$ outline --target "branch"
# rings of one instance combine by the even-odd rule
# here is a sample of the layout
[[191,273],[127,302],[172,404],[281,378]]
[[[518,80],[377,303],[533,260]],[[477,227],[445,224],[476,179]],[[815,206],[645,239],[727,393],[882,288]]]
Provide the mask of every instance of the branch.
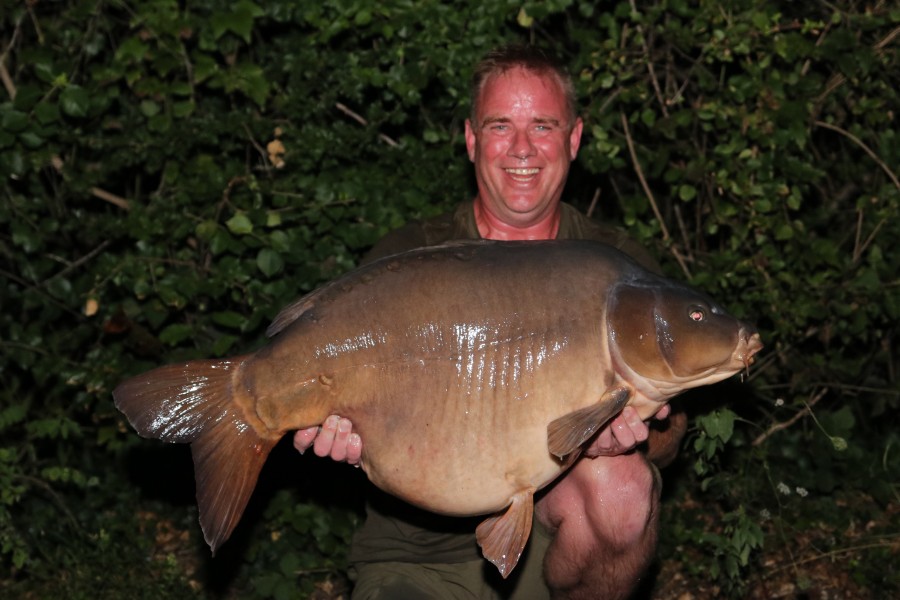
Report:
[[[846,82],[847,78],[843,74],[838,72],[831,76],[826,83],[824,91],[815,99],[813,114],[818,114],[822,104],[831,93]],[[873,45],[873,49],[878,57],[882,54],[887,46],[894,42],[896,38],[900,37],[900,27],[896,27],[883,38]]]
[[848,131],[837,126],[818,120],[813,123],[817,126],[832,130],[845,136],[855,143],[879,165],[885,172],[894,184],[897,189],[900,190],[900,181],[895,173],[878,157],[876,153],[872,150],[860,139]]
[[[652,61],[650,59],[650,53],[646,38],[644,35],[642,26],[639,24],[636,25],[637,32],[641,39],[645,62],[657,100],[659,103],[664,116],[668,118],[668,112],[666,107],[666,103],[659,84]],[[632,12],[637,14],[638,12],[635,0],[629,0]]]
[[[643,189],[650,203],[654,213],[659,223],[663,236],[663,241],[667,241],[671,237],[660,212],[654,197],[645,178],[636,153],[625,113],[620,111],[620,115],[629,151],[633,164],[636,173]],[[687,278],[690,279],[691,275],[683,256],[671,245],[670,250]]]
[[243,127],[252,146],[255,148],[262,158],[263,165],[264,165],[267,172],[271,171],[270,167],[272,163],[270,162],[268,153],[266,151],[255,139],[250,129],[246,123],[242,123]]
[[645,178],[636,153],[625,113],[620,111],[621,120],[626,138],[627,144],[634,168],[643,189],[647,196],[657,220],[659,221],[664,241],[668,240],[670,236],[654,197]]
[[21,23],[24,17],[24,13],[17,21],[9,43],[0,56],[0,78],[11,100],[15,99],[17,91],[14,81],[6,67],[6,59],[15,44],[21,29]]
[[586,215],[590,218],[595,210],[599,200],[601,193],[601,188],[598,186],[595,190],[592,200],[586,213]]
[[864,242],[860,243],[864,213],[862,209],[858,209],[858,216],[856,236],[853,252],[853,262],[857,263],[870,245],[881,228],[886,222],[888,218],[882,218],[881,220],[870,233]]
[[897,536],[891,534],[884,536],[888,539],[871,543],[834,550],[800,560],[795,560],[787,564],[772,569],[767,575],[770,576],[785,570],[797,567],[801,565],[825,559],[833,561],[840,555],[874,549],[896,549],[900,544],[896,541],[890,541],[890,538]]
[[[364,126],[368,126],[368,121],[360,115],[352,110],[342,103],[339,102],[335,104],[336,108],[359,123]],[[399,143],[383,133],[379,133],[378,135],[381,140],[393,147],[398,147]]]
[[[90,190],[91,194],[98,198],[111,203],[125,210],[130,210],[130,204],[128,200],[120,196],[111,193],[98,187],[92,187]],[[64,162],[59,155],[53,155],[50,159],[51,166],[59,173],[62,173]]]
[[761,445],[765,440],[778,431],[788,428],[801,418],[812,413],[812,408],[828,391],[828,387],[822,389],[807,403],[805,403],[804,409],[800,411],[787,421],[775,423],[766,431],[755,439],[751,445],[754,447]]
[[103,200],[115,205],[124,210],[130,210],[130,204],[128,200],[122,197],[106,191],[98,187],[92,187],[90,191],[92,195]]
[[87,254],[72,262],[67,264],[65,268],[59,272],[52,275],[43,281],[40,285],[43,286],[47,286],[50,281],[60,277],[62,277],[75,270],[91,260],[103,251],[110,245],[111,241],[107,239],[92,250]]
[[17,90],[13,81],[5,65],[5,56],[0,59],[0,78],[11,100],[15,100]]

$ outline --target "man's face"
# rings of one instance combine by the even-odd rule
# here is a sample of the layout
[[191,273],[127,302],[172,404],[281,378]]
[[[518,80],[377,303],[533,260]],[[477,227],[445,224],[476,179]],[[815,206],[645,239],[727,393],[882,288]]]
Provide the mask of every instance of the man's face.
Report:
[[526,226],[547,217],[555,211],[562,194],[570,164],[577,154],[583,125],[580,118],[573,120],[569,113],[563,88],[554,77],[537,75],[518,68],[492,77],[484,83],[477,107],[476,122],[466,121],[466,140],[469,157],[474,163],[479,195],[485,209],[508,224]]

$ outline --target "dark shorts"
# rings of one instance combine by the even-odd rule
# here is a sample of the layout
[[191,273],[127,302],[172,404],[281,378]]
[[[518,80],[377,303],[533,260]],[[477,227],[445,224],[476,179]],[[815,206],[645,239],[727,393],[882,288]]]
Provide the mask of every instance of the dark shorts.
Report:
[[352,600],[550,600],[549,591],[543,580],[542,569],[543,558],[551,541],[549,534],[540,525],[536,525],[524,553],[518,564],[507,580],[502,579],[494,566],[485,559],[459,563],[426,563],[392,562],[365,563],[354,565],[350,573],[354,583]]

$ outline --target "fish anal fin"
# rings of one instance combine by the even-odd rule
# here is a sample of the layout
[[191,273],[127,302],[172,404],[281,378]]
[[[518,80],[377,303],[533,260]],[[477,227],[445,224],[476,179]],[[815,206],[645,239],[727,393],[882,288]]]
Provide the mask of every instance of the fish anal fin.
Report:
[[548,446],[550,453],[559,458],[563,459],[576,450],[589,439],[604,425],[624,408],[631,396],[632,390],[624,386],[609,389],[603,395],[598,403],[578,410],[556,419],[548,425]]
[[531,531],[533,512],[533,487],[513,495],[509,507],[502,512],[488,518],[476,528],[476,538],[485,558],[495,565],[503,578],[507,578],[516,565],[524,549]]
[[196,495],[200,516],[200,523],[205,539],[213,553],[228,539],[241,517],[257,482],[263,464],[278,440],[261,438],[251,427],[241,427],[239,423],[222,420],[191,444],[195,468],[196,486]]

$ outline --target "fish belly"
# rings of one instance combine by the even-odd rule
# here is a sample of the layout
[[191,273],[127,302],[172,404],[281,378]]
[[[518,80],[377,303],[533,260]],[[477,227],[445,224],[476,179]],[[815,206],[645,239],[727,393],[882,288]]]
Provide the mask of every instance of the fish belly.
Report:
[[[479,254],[478,250],[459,256],[451,252],[387,259],[332,285],[289,308],[276,340],[257,354],[241,380],[256,413],[273,430],[283,431],[317,425],[330,413],[348,417],[363,440],[363,467],[372,481],[387,492],[431,511],[456,515],[481,514],[504,508],[513,494],[548,484],[564,467],[548,450],[547,427],[552,420],[598,402],[612,377],[605,323],[605,290],[619,277],[615,262],[604,255],[582,253],[574,257],[547,256],[545,251]],[[584,262],[593,259],[600,262],[593,270]]]

